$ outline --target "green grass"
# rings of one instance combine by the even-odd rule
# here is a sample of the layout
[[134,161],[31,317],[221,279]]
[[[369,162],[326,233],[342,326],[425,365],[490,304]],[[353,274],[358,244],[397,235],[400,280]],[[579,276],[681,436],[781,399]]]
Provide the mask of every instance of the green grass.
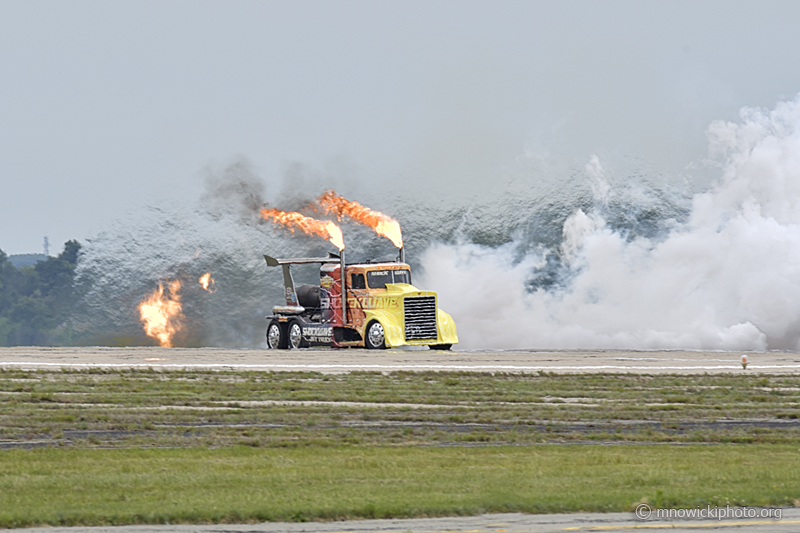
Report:
[[[245,445],[265,447],[308,445],[420,445],[485,443],[528,444],[547,442],[675,442],[800,443],[800,423],[797,419],[800,376],[720,375],[623,375],[615,374],[557,375],[485,374],[446,372],[380,374],[365,372],[337,375],[310,373],[167,371],[94,371],[0,371],[0,446],[23,446],[34,443],[64,446],[216,446]],[[323,405],[270,405],[262,402],[323,401]]]
[[271,450],[236,447],[213,449],[137,449],[111,450],[65,449],[15,450],[0,453],[0,527],[19,527],[39,524],[70,525],[183,522],[191,523],[429,516],[501,512],[628,511],[641,500],[662,507],[686,507],[712,505],[791,505],[800,498],[800,457],[796,446],[766,445],[725,445],[682,447],[665,445],[612,447],[547,445],[526,447],[487,447],[477,448],[311,447]]
[[179,522],[185,523],[427,516],[497,512],[625,511],[641,500],[662,507],[689,507],[697,505],[800,505],[800,422],[797,418],[800,376],[726,375],[512,374],[359,372],[347,374],[125,370],[51,371],[0,370],[0,448],[0,473],[0,527]]

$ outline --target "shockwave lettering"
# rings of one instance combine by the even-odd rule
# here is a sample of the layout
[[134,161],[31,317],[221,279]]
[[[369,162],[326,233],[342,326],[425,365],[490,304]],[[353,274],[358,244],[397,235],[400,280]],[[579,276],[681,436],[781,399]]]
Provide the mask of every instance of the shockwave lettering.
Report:
[[305,326],[303,329],[303,335],[307,342],[314,344],[324,344],[326,345],[331,343],[333,339],[333,328],[330,326]]
[[332,326],[307,326],[303,328],[303,332],[305,335],[320,336],[330,336],[332,333]]
[[365,310],[370,309],[397,309],[399,305],[397,298],[369,297],[360,297],[354,298],[348,298],[348,305],[352,307],[359,307]]

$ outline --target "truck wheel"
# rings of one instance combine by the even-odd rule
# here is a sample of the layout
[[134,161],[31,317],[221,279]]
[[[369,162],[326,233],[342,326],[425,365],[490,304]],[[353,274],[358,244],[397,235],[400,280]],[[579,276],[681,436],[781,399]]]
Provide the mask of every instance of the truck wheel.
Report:
[[297,319],[293,319],[290,323],[288,327],[288,347],[292,349],[297,349],[303,347],[302,327],[300,323]]
[[438,345],[429,345],[429,348],[433,350],[450,350],[452,346],[452,344],[440,344]]
[[287,336],[285,330],[277,320],[272,320],[268,326],[266,335],[267,347],[270,349],[286,349],[288,342]]
[[368,325],[365,332],[365,344],[368,349],[385,349],[385,333],[382,325],[380,322],[373,320]]

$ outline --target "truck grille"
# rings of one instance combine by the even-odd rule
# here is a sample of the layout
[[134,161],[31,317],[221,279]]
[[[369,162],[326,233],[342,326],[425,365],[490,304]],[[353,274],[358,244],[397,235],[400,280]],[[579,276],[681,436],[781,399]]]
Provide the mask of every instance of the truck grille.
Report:
[[436,314],[436,300],[434,296],[421,296],[419,297],[408,297],[404,298],[405,340],[419,339],[437,339]]

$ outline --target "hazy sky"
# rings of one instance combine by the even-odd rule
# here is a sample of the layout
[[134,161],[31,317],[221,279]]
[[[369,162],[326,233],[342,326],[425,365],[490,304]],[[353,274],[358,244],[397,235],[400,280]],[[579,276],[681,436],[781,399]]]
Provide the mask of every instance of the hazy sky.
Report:
[[586,162],[595,152],[616,151],[643,158],[662,168],[681,168],[705,154],[705,130],[712,119],[735,120],[742,105],[769,107],[800,92],[800,1],[557,1],[247,2],[159,1],[111,2],[0,0],[0,248],[7,253],[41,252],[43,237],[48,235],[54,255],[66,240],[89,238],[116,217],[157,201],[193,202],[202,190],[202,169],[245,154],[268,183],[279,183],[286,166],[298,161],[317,169],[336,164],[355,169],[353,179],[430,181],[453,187],[466,180],[489,183],[514,158],[531,151],[566,154]]

